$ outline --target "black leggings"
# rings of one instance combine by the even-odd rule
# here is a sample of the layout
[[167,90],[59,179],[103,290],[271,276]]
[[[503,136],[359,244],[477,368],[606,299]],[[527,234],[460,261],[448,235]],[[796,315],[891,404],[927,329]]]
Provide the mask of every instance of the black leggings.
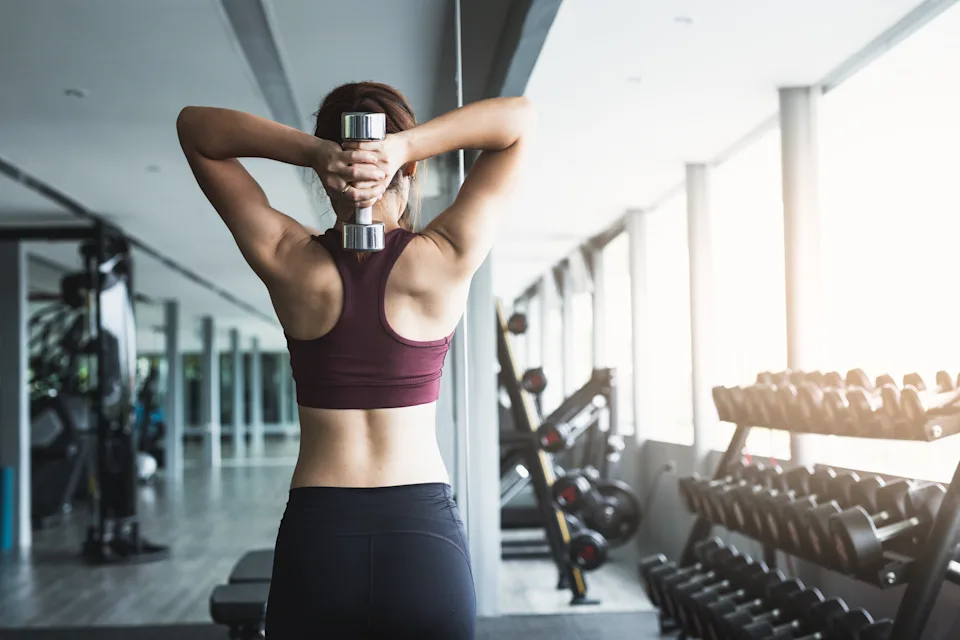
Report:
[[464,528],[448,484],[436,483],[375,488],[302,487],[292,489],[279,530],[266,616],[267,640],[313,639],[416,639],[473,640],[475,636],[475,594]]

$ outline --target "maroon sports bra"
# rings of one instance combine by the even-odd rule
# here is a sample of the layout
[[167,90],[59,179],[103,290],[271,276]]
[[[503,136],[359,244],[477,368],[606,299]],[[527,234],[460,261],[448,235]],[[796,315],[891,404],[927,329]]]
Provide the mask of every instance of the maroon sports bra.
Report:
[[357,260],[356,255],[343,249],[341,231],[331,229],[316,238],[333,257],[343,284],[342,312],[334,328],[322,337],[310,340],[301,340],[287,336],[287,341],[298,404],[305,407],[332,409],[369,409],[411,406],[433,402],[438,398],[442,369],[452,336],[432,341],[412,341],[398,335],[387,323],[384,305],[387,278],[398,257],[416,234],[403,229],[396,229],[386,233],[384,250],[369,255],[362,261]]

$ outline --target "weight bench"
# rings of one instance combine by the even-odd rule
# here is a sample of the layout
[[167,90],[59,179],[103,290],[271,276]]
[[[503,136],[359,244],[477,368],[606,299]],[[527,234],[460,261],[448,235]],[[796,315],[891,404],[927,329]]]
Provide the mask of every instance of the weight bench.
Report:
[[211,617],[215,623],[228,626],[232,640],[250,640],[263,637],[263,626],[272,570],[274,549],[262,549],[248,552],[242,556],[234,566],[229,577],[229,584],[216,586],[210,597],[210,605]]
[[230,584],[258,582],[270,582],[272,575],[274,549],[259,549],[248,552],[241,557],[233,567],[228,580]]

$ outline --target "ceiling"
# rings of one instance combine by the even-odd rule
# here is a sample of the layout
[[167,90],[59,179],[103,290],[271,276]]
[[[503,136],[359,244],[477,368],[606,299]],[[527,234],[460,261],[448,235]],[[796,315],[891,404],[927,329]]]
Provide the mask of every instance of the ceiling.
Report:
[[[332,0],[230,0],[231,13],[218,0],[166,0],[160,4],[119,0],[61,0],[55,2],[13,2],[0,5],[0,60],[15,62],[0,64],[0,156],[261,312],[255,315],[204,288],[141,251],[135,251],[137,289],[153,300],[179,298],[183,309],[181,341],[189,350],[198,344],[200,315],[215,315],[224,345],[228,327],[259,337],[267,349],[283,346],[267,292],[243,261],[230,236],[197,187],[178,147],[174,125],[179,109],[191,103],[224,106],[271,118],[286,103],[293,123],[306,129],[321,97],[338,83],[371,78],[394,84],[407,95],[422,121],[454,90],[448,73],[451,0],[364,0],[362,25],[358,27],[358,4]],[[629,207],[646,207],[681,181],[684,161],[711,159],[776,111],[776,86],[816,82],[915,7],[919,0],[731,0],[721,3],[709,0],[564,0],[525,92],[539,105],[540,127],[533,163],[494,255],[496,293],[509,299],[589,235],[607,227]],[[467,101],[483,96],[511,0],[464,0],[464,76]],[[300,170],[266,161],[245,161],[276,207],[314,228],[330,224],[315,188]],[[0,223],[70,218],[68,213],[14,182],[0,176]],[[142,346],[160,348],[152,328],[163,323],[160,304],[137,306]],[[30,252],[67,269],[76,266],[75,247],[31,242]],[[64,95],[67,89],[84,89],[86,98]],[[263,7],[262,31],[257,31],[258,8]]]
[[[16,60],[0,67],[0,156],[118,225],[138,239],[271,316],[272,308],[265,288],[244,263],[228,231],[209,206],[189,172],[176,138],[175,121],[180,108],[189,104],[224,106],[271,118],[270,108],[243,46],[221,3],[214,0],[166,0],[160,4],[119,0],[64,0],[56,2],[4,3],[0,10],[0,60]],[[305,128],[321,97],[338,83],[372,77],[401,86],[419,113],[429,114],[434,99],[437,61],[443,36],[444,0],[417,0],[404,6],[392,0],[365,0],[364,9],[379,20],[365,19],[363,28],[342,28],[358,17],[355,8],[342,1],[279,0],[265,5],[301,124]],[[225,336],[228,327],[237,327],[247,335],[258,335],[269,348],[283,345],[279,325],[254,316],[136,251],[137,288],[154,299],[178,298],[184,311],[182,342],[189,348],[197,343],[200,314],[214,314]],[[277,208],[313,227],[327,227],[311,182],[294,168],[264,161],[245,161]],[[64,212],[10,180],[0,177],[0,222],[36,220],[49,213],[63,217]],[[29,251],[72,268],[76,249],[52,244],[31,244]],[[150,342],[151,326],[162,324],[162,307],[141,305],[137,313],[143,342]],[[363,46],[363,42],[391,42],[389,54]],[[82,89],[88,95],[81,99],[64,95],[67,89]]]
[[[499,294],[511,300],[583,239],[606,228],[630,208],[647,208],[683,181],[684,162],[711,161],[778,110],[776,87],[815,84],[922,3],[917,0],[730,0],[662,0],[654,3],[631,0],[564,0],[525,92],[540,108],[538,140],[528,174],[495,255],[495,285]],[[537,247],[526,239],[537,237]]]

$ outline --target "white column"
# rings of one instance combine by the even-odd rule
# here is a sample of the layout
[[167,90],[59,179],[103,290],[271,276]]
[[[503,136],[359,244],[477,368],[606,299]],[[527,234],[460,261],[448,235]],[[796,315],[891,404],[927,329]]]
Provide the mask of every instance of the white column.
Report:
[[167,300],[164,305],[165,319],[165,344],[167,371],[166,388],[166,399],[164,411],[165,428],[164,449],[164,477],[178,482],[183,476],[184,381],[182,355],[179,343],[179,304],[177,300]]
[[527,299],[525,305],[528,322],[528,329],[525,342],[526,344],[526,365],[531,368],[542,365],[541,339],[544,329],[543,325],[544,321],[542,313],[541,300],[543,295],[540,287],[538,286],[535,293],[531,297]]
[[251,451],[256,454],[262,454],[264,450],[263,394],[262,366],[261,353],[258,338],[254,337],[251,341],[251,354],[250,378],[247,382],[250,390],[250,417]]
[[278,390],[279,418],[281,429],[288,429],[291,421],[290,416],[289,391],[290,375],[289,358],[286,353],[282,353],[278,359]]
[[244,397],[245,374],[244,369],[243,355],[240,346],[240,338],[238,329],[234,328],[230,332],[231,366],[233,373],[232,398],[232,426],[234,449],[235,456],[240,457],[246,452],[246,427]]
[[220,389],[219,362],[219,354],[217,350],[214,320],[211,316],[203,316],[201,329],[202,349],[201,419],[204,426],[204,464],[209,467],[219,467],[221,463]]
[[550,351],[549,337],[550,310],[555,292],[552,273],[548,273],[542,277],[538,288],[539,290],[539,318],[540,322],[538,339],[539,343],[539,364],[546,369],[547,359],[547,355]]
[[648,227],[646,213],[640,209],[627,212],[627,230],[629,241],[629,260],[631,287],[633,384],[635,433],[638,445],[647,439],[645,434],[654,423],[655,415],[653,401],[656,391],[650,387],[655,377],[650,375],[651,368],[655,366],[651,353],[648,314],[648,293],[647,276],[649,268],[647,260]]
[[3,310],[0,314],[0,467],[9,468],[4,478],[5,494],[0,497],[0,522],[9,523],[10,528],[0,532],[0,540],[12,550],[28,550],[32,544],[31,499],[31,462],[30,455],[31,431],[27,383],[28,367],[28,297],[26,252],[23,243],[16,241],[1,241],[0,246],[0,306]]
[[604,258],[602,250],[594,249],[590,253],[590,262],[593,292],[592,297],[592,360],[594,368],[603,368],[607,366],[606,343],[606,297],[604,267]]
[[469,321],[467,331],[467,360],[469,391],[469,410],[468,432],[458,434],[467,444],[466,458],[467,484],[468,539],[477,596],[477,615],[482,616],[493,616],[499,613],[500,574],[501,560],[500,524],[499,444],[496,367],[497,362],[496,321],[491,260],[489,256],[472,280],[467,308]]
[[689,164],[686,169],[691,329],[693,425],[694,431],[694,465],[699,471],[711,448],[711,434],[715,434],[718,421],[712,398],[712,386],[715,380],[716,362],[715,350],[716,346],[714,303],[712,240],[710,218],[709,173],[706,164]]
[[[789,369],[809,371],[819,368],[822,335],[820,255],[820,222],[818,160],[818,111],[820,90],[817,86],[779,89],[784,223],[787,338],[787,365]],[[791,441],[793,462],[802,464],[812,462],[808,436],[793,435]]]

